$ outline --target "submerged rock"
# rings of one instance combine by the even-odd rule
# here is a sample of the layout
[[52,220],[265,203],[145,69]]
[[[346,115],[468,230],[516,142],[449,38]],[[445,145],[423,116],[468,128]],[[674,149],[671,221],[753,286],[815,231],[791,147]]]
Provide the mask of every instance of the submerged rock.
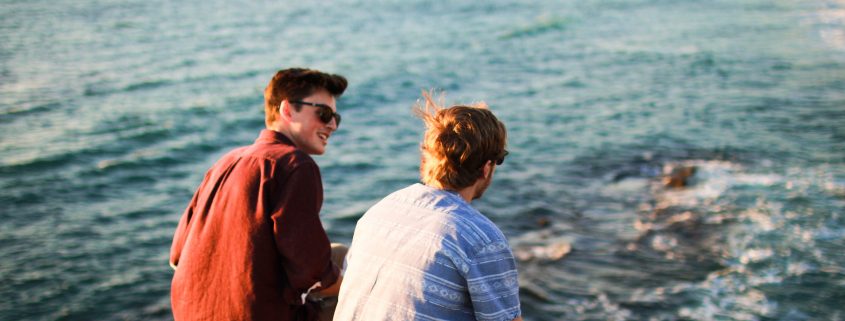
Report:
[[572,248],[570,243],[566,242],[556,242],[545,245],[523,246],[514,249],[514,255],[518,260],[523,261],[537,260],[546,261],[555,261],[559,260],[571,252]]
[[697,169],[696,166],[690,165],[666,165],[663,169],[663,173],[664,175],[662,179],[663,186],[669,188],[679,188],[691,185],[691,179],[694,175]]

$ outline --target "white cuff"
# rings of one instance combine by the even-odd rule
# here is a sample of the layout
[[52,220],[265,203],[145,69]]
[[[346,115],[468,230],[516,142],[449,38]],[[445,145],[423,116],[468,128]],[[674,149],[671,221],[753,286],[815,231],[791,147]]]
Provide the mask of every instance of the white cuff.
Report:
[[313,285],[304,293],[301,296],[302,303],[303,305],[305,304],[307,295],[314,289],[322,286],[320,280]]

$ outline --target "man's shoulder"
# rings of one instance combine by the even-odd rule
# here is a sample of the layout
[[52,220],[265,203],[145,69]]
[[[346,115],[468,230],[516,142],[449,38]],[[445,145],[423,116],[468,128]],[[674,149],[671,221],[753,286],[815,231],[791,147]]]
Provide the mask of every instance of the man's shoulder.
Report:
[[222,156],[215,162],[214,167],[228,166],[232,163],[239,159],[246,149],[250,147],[249,145],[245,146],[240,146],[232,149],[227,152]]
[[476,209],[462,199],[457,193],[431,187],[418,183],[416,183],[393,192],[382,199],[378,204],[382,206],[400,206],[407,207],[416,211],[422,211],[442,214],[444,218],[451,221],[450,217],[463,218],[459,220],[468,223],[493,224],[489,220]]
[[473,239],[482,242],[492,240],[503,240],[504,236],[500,229],[488,218],[453,192],[438,189],[417,183],[394,192],[386,197],[380,202],[377,210],[385,211],[398,206],[405,207],[410,211],[421,212],[426,212],[432,215],[436,215],[439,222],[448,229],[476,235]]
[[306,164],[316,164],[313,158],[308,154],[292,145],[280,143],[259,143],[238,148],[229,153],[239,157],[246,158],[253,158],[257,160],[267,161],[271,164],[276,164],[286,166],[297,167]]

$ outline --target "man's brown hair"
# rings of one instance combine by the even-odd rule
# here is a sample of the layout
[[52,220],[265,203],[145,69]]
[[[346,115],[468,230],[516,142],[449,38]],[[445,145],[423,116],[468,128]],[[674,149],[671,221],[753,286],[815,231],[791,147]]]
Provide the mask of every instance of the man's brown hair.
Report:
[[438,188],[457,190],[470,186],[482,175],[482,168],[489,161],[495,161],[505,156],[506,135],[505,127],[486,106],[483,102],[467,106],[459,105],[443,108],[432,99],[432,93],[423,92],[424,104],[418,102],[414,109],[416,115],[422,119],[425,124],[426,129],[421,146],[421,161],[420,172],[423,183]]
[[[265,103],[265,123],[269,126],[279,115],[279,106],[283,100],[293,101],[302,99],[312,94],[319,89],[324,89],[336,98],[343,94],[347,86],[347,81],[343,76],[321,72],[316,70],[301,68],[288,68],[290,69],[279,70],[271,80],[265,89],[264,93]],[[299,111],[301,106],[294,104],[294,108]]]

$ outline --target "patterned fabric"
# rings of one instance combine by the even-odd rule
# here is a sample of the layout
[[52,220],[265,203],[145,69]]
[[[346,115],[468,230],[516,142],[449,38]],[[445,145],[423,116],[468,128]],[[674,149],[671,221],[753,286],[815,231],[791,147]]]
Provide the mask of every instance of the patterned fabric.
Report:
[[349,253],[338,305],[334,320],[512,320],[521,314],[518,293],[517,271],[512,253],[505,237],[494,224],[455,193],[415,184],[390,195],[374,206],[358,221]]

